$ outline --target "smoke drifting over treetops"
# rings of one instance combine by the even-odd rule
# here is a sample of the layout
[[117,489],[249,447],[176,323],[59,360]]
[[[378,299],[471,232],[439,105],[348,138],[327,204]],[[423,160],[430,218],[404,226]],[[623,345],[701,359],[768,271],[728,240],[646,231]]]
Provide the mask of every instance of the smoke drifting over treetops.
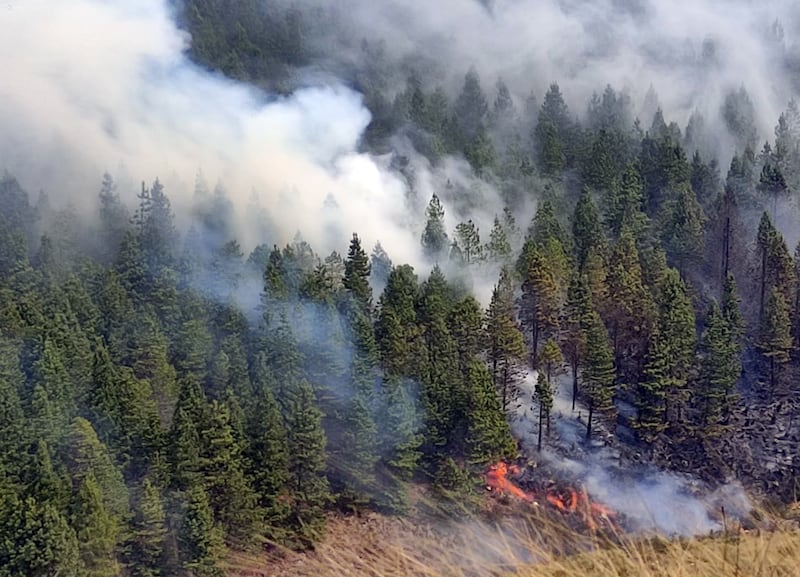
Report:
[[[101,173],[106,169],[122,182],[121,192],[131,200],[137,181],[161,178],[179,216],[191,198],[196,172],[224,183],[239,213],[238,239],[248,248],[261,240],[249,203],[255,190],[285,242],[299,230],[317,250],[343,249],[351,231],[358,231],[368,245],[380,239],[396,262],[419,263],[420,206],[442,183],[466,174],[461,164],[448,161],[432,173],[424,160],[414,157],[417,199],[409,201],[406,181],[388,168],[388,160],[359,152],[359,141],[371,118],[359,95],[335,79],[365,64],[360,40],[380,41],[400,87],[401,71],[416,67],[455,93],[470,65],[476,67],[488,92],[498,76],[506,80],[519,106],[532,90],[540,98],[550,81],[559,81],[574,114],[581,114],[591,93],[609,84],[629,93],[646,126],[654,104],[644,97],[652,85],[669,120],[685,124],[693,110],[703,113],[708,127],[717,124],[723,95],[744,83],[760,116],[755,119],[762,135],[769,135],[793,88],[787,69],[799,21],[791,2],[606,0],[601,2],[523,0],[420,2],[346,0],[335,5],[309,0],[291,4],[323,15],[306,32],[319,57],[306,69],[296,71],[295,86],[315,77],[314,85],[299,88],[289,97],[277,98],[203,71],[189,62],[184,52],[190,39],[177,28],[165,0],[99,2],[95,0],[29,0],[11,3],[3,10],[0,54],[5,79],[0,88],[0,159],[30,190],[44,189],[60,202],[67,198],[79,207],[92,207]],[[486,233],[500,206],[491,194],[476,221]],[[720,127],[716,141],[724,146],[729,140]],[[772,25],[779,18],[782,32]]]

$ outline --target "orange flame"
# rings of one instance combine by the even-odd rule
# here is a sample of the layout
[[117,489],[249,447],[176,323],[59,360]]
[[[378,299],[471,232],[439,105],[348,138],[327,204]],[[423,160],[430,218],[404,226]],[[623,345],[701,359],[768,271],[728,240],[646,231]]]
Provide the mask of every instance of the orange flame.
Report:
[[[601,524],[616,530],[617,526],[615,520],[617,513],[606,506],[590,500],[585,488],[579,491],[572,487],[567,487],[564,492],[553,489],[547,490],[544,495],[547,502],[555,509],[564,514],[574,514],[579,516],[585,526],[591,531],[596,531]],[[507,475],[519,475],[520,469],[515,465],[508,465],[502,461],[490,466],[486,476],[487,488],[501,494],[508,494],[529,502],[535,502],[534,495],[523,490],[507,477]]]
[[527,493],[507,478],[507,473],[519,474],[519,468],[514,464],[510,468],[502,461],[491,466],[486,475],[486,483],[489,488],[501,493],[510,494],[526,501],[531,502],[535,501],[533,495]]

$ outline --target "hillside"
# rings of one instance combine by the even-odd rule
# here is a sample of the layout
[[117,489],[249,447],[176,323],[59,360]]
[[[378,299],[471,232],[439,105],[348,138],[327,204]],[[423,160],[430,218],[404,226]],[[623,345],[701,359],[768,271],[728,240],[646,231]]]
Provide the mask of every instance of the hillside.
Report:
[[708,570],[739,560],[733,571],[779,571],[798,554],[792,525],[752,522],[761,505],[788,513],[800,490],[800,111],[800,25],[792,2],[705,1],[451,0],[440,2],[281,0],[28,0],[3,9],[0,59],[6,78],[0,93],[0,576],[220,577],[239,567],[304,575],[328,570],[434,574],[638,572]]

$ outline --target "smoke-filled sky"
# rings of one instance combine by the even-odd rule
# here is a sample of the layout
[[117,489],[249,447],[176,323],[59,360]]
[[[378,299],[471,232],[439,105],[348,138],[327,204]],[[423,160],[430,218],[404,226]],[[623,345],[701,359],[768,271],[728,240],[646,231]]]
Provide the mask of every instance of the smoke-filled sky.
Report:
[[[723,93],[744,83],[755,104],[762,136],[768,136],[792,91],[783,64],[783,55],[794,44],[799,15],[790,0],[597,0],[447,0],[433,3],[419,0],[343,0],[332,7],[321,0],[292,0],[292,4],[334,10],[327,33],[308,40],[329,57],[313,65],[328,74],[297,76],[327,78],[279,100],[198,69],[184,56],[189,39],[173,22],[165,0],[28,0],[7,2],[0,10],[0,167],[13,172],[32,193],[43,187],[55,200],[69,199],[79,207],[92,208],[103,170],[131,183],[161,177],[178,213],[190,198],[199,169],[210,181],[223,180],[242,216],[255,189],[287,240],[298,230],[320,251],[345,248],[350,233],[357,230],[368,246],[380,239],[396,262],[418,262],[419,214],[409,216],[404,183],[386,168],[384,160],[357,153],[360,136],[371,119],[358,94],[334,81],[331,71],[361,65],[360,38],[382,39],[389,58],[434,61],[432,76],[456,90],[469,66],[475,66],[490,89],[496,76],[502,76],[520,100],[533,89],[540,98],[550,81],[558,81],[576,113],[582,112],[588,97],[608,84],[629,91],[638,107],[652,84],[669,119],[684,125],[691,111],[698,109],[714,122]],[[257,235],[241,226],[239,240],[251,247]],[[785,30],[780,41],[771,30],[776,18]],[[325,207],[328,196],[334,197],[336,208]],[[136,185],[121,191],[130,197]],[[501,208],[489,206],[487,216]],[[432,188],[438,179],[426,178]]]

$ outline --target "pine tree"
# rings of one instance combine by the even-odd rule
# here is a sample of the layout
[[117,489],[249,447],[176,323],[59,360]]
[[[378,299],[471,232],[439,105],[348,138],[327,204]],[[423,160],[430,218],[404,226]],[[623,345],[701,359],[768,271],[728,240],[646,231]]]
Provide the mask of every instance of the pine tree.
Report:
[[545,176],[558,177],[567,165],[567,159],[570,123],[568,110],[557,84],[552,84],[545,96],[534,131],[534,139],[536,143],[536,158],[540,172]]
[[135,577],[158,577],[163,574],[164,558],[168,534],[165,511],[159,490],[147,477],[143,482],[140,493],[135,506],[135,511],[130,538],[129,565]]
[[344,430],[340,440],[342,444],[334,455],[335,461],[333,466],[340,478],[342,486],[337,488],[340,495],[340,501],[347,506],[361,506],[369,503],[376,493],[376,485],[375,468],[378,460],[377,447],[377,426],[363,398],[357,393],[345,409],[343,422]]
[[459,244],[463,257],[464,263],[468,265],[483,259],[483,251],[480,242],[480,238],[479,231],[471,219],[457,225],[456,230],[455,239]]
[[517,325],[514,309],[512,279],[508,269],[503,269],[498,282],[494,288],[490,305],[486,315],[486,331],[488,342],[488,361],[491,367],[492,379],[501,398],[501,406],[503,411],[507,411],[511,402],[518,395],[517,382],[520,371],[519,364],[525,356],[525,346],[523,336]]
[[783,380],[783,366],[789,362],[792,348],[792,341],[789,308],[783,296],[777,288],[773,288],[768,297],[761,326],[757,346],[768,364],[767,373],[771,392],[775,392]]
[[365,313],[371,311],[372,305],[372,290],[369,283],[370,271],[370,262],[368,256],[361,246],[360,238],[355,234],[353,234],[345,264],[345,269],[343,281],[343,286],[358,305]]
[[200,431],[207,417],[208,408],[207,402],[196,378],[188,377],[181,384],[181,389],[168,438],[168,459],[170,463],[172,484],[176,489],[185,491],[199,482],[200,455],[201,447]]
[[475,359],[470,361],[466,369],[467,405],[468,409],[466,434],[465,438],[468,461],[475,464],[483,464],[503,458],[513,457],[516,453],[516,443],[511,435],[509,427],[491,380],[491,376],[483,364]]
[[87,577],[109,577],[118,574],[119,567],[115,557],[115,552],[118,536],[118,525],[107,510],[104,504],[100,486],[90,470],[82,481],[80,485],[72,513],[72,525],[76,531],[79,545],[79,556],[84,566]]
[[522,296],[520,302],[520,314],[522,327],[528,332],[530,347],[530,361],[533,368],[538,366],[539,347],[540,343],[558,328],[561,304],[561,296],[558,284],[547,259],[535,247],[527,246],[528,253],[526,257],[528,267],[522,278]]
[[426,210],[426,215],[427,219],[421,241],[425,253],[431,260],[436,261],[443,255],[449,244],[444,221],[444,210],[437,195],[434,193]]
[[4,538],[0,540],[0,571],[9,576],[38,576],[62,575],[67,576],[80,575],[83,571],[76,534],[62,514],[52,505],[46,502],[42,503],[31,497],[20,499],[15,495],[0,495],[0,533]]
[[585,188],[582,192],[575,209],[573,220],[573,236],[578,270],[582,272],[589,254],[593,250],[600,250],[603,242],[603,235],[597,210],[589,190]]
[[704,434],[709,435],[717,434],[732,405],[733,399],[732,394],[740,375],[742,366],[739,354],[738,339],[734,329],[728,321],[718,304],[713,301],[708,312],[699,349],[700,388],[698,392],[701,415],[701,422],[704,427]]
[[248,470],[248,475],[258,496],[260,509],[263,513],[267,534],[270,538],[279,538],[281,534],[281,527],[289,512],[284,498],[288,481],[288,452],[286,432],[278,405],[268,383],[260,383],[261,389],[259,393],[248,424],[249,440],[246,453]]
[[375,330],[382,366],[387,373],[399,375],[410,375],[414,373],[412,366],[418,332],[416,324],[416,314],[415,305],[419,290],[417,278],[410,266],[404,265],[393,269],[389,276],[386,287],[379,301],[377,320]]
[[512,249],[508,235],[499,218],[495,216],[489,240],[485,247],[485,252],[490,262],[506,264],[511,257],[512,253]]
[[648,359],[644,369],[645,379],[639,383],[640,397],[637,406],[639,410],[639,425],[643,431],[651,431],[656,432],[663,429],[667,424],[680,422],[684,405],[688,398],[687,383],[696,341],[694,309],[677,271],[671,268],[665,277],[658,300],[659,304],[658,320],[652,332],[648,352]]
[[311,385],[301,380],[294,388],[287,407],[286,424],[289,458],[288,466],[290,495],[293,501],[289,524],[302,545],[306,546],[318,538],[324,529],[325,522],[323,508],[330,498],[328,481],[325,476],[325,453],[326,437],[321,425],[322,412],[317,408]]
[[574,412],[578,394],[579,382],[579,370],[586,353],[586,334],[593,309],[591,300],[591,296],[586,276],[573,275],[567,294],[565,307],[564,330],[561,343],[561,349],[570,368],[572,379],[572,408]]
[[591,438],[593,418],[596,412],[610,412],[613,408],[612,397],[613,399],[615,373],[613,352],[609,343],[607,330],[599,316],[595,311],[591,316],[587,330],[586,345],[586,358],[584,362],[583,372],[584,392],[587,400],[589,412],[587,419],[587,440]]
[[223,534],[221,528],[215,523],[212,510],[209,504],[208,498],[201,485],[193,485],[185,496],[187,501],[179,534],[182,567],[196,577],[223,577],[224,573],[220,565],[224,555]]
[[259,513],[256,508],[256,495],[245,475],[240,446],[236,442],[230,420],[230,414],[227,406],[214,400],[209,407],[208,418],[199,428],[198,432],[201,443],[198,464],[203,485],[215,518],[231,541],[240,545],[246,545],[253,539]]

